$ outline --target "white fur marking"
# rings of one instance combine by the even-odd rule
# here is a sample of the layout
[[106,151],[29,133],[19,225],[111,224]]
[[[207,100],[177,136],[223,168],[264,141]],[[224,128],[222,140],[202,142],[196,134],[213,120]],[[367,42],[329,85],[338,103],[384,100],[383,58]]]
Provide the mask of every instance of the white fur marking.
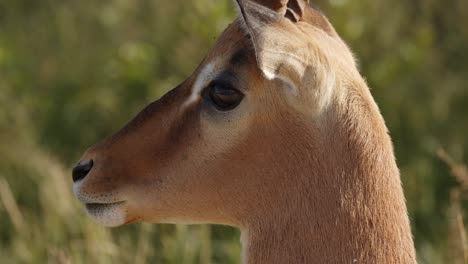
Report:
[[214,69],[215,69],[215,65],[214,63],[210,63],[206,65],[198,76],[192,88],[192,92],[190,97],[189,98],[184,104],[184,106],[186,106],[190,105],[195,102],[196,102],[200,95],[208,80],[213,77]]
[[276,75],[272,72],[269,71],[265,69],[262,69],[262,71],[267,79],[270,80],[272,80],[276,78]]

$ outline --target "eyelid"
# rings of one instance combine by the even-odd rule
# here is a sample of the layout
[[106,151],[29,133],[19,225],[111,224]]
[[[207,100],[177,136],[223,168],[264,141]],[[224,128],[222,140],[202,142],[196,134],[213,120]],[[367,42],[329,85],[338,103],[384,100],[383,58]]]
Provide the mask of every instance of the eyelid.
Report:
[[215,76],[217,77],[213,79],[209,86],[210,87],[215,84],[219,84],[229,88],[234,89],[240,91],[237,87],[238,87],[240,82],[236,75],[229,71],[225,71]]
[[214,79],[208,86],[208,88],[210,88],[216,85],[219,85],[225,88],[234,89],[232,90],[237,90],[237,89],[233,87],[235,86],[231,84],[233,83],[224,79]]

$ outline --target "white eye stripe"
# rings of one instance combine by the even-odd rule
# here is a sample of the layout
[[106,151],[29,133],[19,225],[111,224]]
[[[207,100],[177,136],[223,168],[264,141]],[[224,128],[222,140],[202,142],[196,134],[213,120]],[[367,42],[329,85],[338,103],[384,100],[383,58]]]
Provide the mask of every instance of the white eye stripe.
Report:
[[207,64],[201,71],[196,80],[192,88],[192,92],[190,96],[184,104],[184,106],[188,106],[192,104],[197,101],[197,100],[201,94],[202,91],[215,76],[219,62],[219,60]]

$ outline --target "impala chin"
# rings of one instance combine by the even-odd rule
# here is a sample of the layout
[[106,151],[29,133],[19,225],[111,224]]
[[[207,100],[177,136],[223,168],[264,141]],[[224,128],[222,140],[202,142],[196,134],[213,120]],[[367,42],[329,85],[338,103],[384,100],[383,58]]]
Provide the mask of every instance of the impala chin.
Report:
[[77,199],[84,205],[89,216],[98,223],[110,227],[123,225],[129,222],[126,220],[127,216],[126,202],[122,199],[117,199],[115,194],[111,195],[90,195],[89,193],[83,192],[83,186],[79,183],[74,185],[73,191]]
[[112,227],[119,226],[123,225],[127,223],[126,218],[125,201],[120,202],[112,203],[85,203],[86,210],[93,220],[102,225]]

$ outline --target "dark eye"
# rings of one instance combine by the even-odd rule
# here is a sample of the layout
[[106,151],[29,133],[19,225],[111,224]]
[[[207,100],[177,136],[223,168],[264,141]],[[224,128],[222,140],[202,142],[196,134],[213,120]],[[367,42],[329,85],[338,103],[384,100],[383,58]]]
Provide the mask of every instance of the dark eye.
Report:
[[242,100],[244,96],[241,92],[235,89],[225,85],[217,83],[213,83],[209,88],[209,96],[212,102],[218,110],[225,111],[231,110],[238,106]]

